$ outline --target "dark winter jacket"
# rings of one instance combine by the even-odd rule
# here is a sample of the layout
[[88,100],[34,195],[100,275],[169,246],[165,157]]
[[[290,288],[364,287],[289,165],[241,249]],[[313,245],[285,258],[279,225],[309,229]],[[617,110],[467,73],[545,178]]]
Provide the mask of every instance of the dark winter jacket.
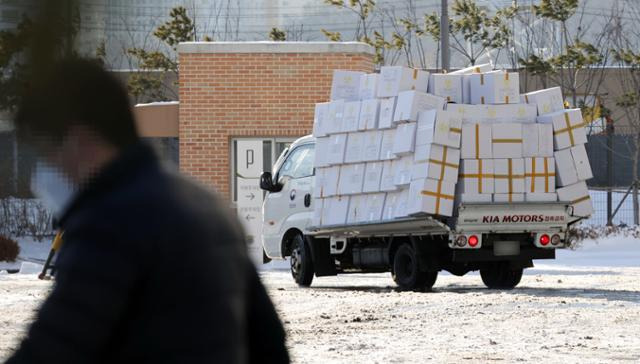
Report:
[[100,173],[84,188],[60,221],[65,232],[63,245],[58,259],[55,286],[42,306],[23,343],[8,363],[238,363],[287,363],[288,359],[283,328],[268,296],[247,256],[241,229],[224,204],[206,190],[167,170],[160,165],[150,147],[141,144],[129,149]]

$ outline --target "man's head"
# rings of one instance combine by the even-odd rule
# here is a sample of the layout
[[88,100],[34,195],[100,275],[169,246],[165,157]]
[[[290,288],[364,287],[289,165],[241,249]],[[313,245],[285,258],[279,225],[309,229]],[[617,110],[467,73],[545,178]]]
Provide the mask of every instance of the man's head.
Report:
[[34,147],[40,160],[58,168],[72,181],[77,184],[83,182],[124,149],[138,140],[134,119],[126,92],[118,80],[96,63],[88,60],[72,59],[58,62],[50,68],[46,75],[32,81],[18,108],[15,120],[16,129],[21,140]]

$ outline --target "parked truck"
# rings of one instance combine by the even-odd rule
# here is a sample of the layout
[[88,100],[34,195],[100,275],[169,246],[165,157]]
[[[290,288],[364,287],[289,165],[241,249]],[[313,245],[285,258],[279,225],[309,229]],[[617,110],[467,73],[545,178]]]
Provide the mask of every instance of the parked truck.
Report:
[[583,218],[574,215],[569,202],[469,203],[456,204],[454,217],[447,218],[429,215],[415,216],[377,222],[326,226],[313,226],[314,150],[314,137],[307,136],[297,140],[278,157],[272,173],[266,172],[261,176],[260,185],[266,192],[263,208],[263,244],[265,255],[271,259],[290,259],[291,273],[296,283],[301,286],[310,286],[314,277],[332,276],[349,273],[390,272],[397,285],[403,290],[429,290],[436,281],[438,272],[445,270],[457,276],[479,270],[483,283],[491,289],[511,289],[519,285],[524,269],[532,267],[534,259],[554,259],[556,250],[569,246],[568,229]]

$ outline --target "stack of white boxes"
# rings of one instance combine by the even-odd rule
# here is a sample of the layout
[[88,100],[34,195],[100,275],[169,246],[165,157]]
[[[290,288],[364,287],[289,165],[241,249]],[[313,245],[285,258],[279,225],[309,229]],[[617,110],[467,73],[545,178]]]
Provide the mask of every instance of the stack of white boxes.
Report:
[[424,71],[395,66],[382,68],[378,75],[351,71],[335,71],[331,92],[331,102],[316,104],[313,133],[316,138],[314,205],[314,225],[321,226],[375,222],[421,214],[452,216],[455,203],[554,201],[568,201],[573,204],[575,216],[589,216],[592,212],[585,181],[592,176],[584,145],[586,136],[580,110],[565,110],[559,87],[519,96],[519,74],[491,70],[491,65],[482,65],[447,74],[430,74]]

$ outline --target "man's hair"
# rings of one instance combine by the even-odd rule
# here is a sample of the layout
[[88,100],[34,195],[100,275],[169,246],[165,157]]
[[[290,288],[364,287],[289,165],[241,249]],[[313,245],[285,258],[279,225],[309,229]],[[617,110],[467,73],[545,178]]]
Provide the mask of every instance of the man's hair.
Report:
[[94,61],[78,59],[61,60],[50,67],[44,76],[39,77],[31,82],[22,98],[15,117],[15,125],[19,136],[26,140],[49,139],[54,142],[63,140],[72,125],[81,125],[87,127],[114,147],[123,148],[136,142],[138,138],[134,118],[126,91],[120,81]]

